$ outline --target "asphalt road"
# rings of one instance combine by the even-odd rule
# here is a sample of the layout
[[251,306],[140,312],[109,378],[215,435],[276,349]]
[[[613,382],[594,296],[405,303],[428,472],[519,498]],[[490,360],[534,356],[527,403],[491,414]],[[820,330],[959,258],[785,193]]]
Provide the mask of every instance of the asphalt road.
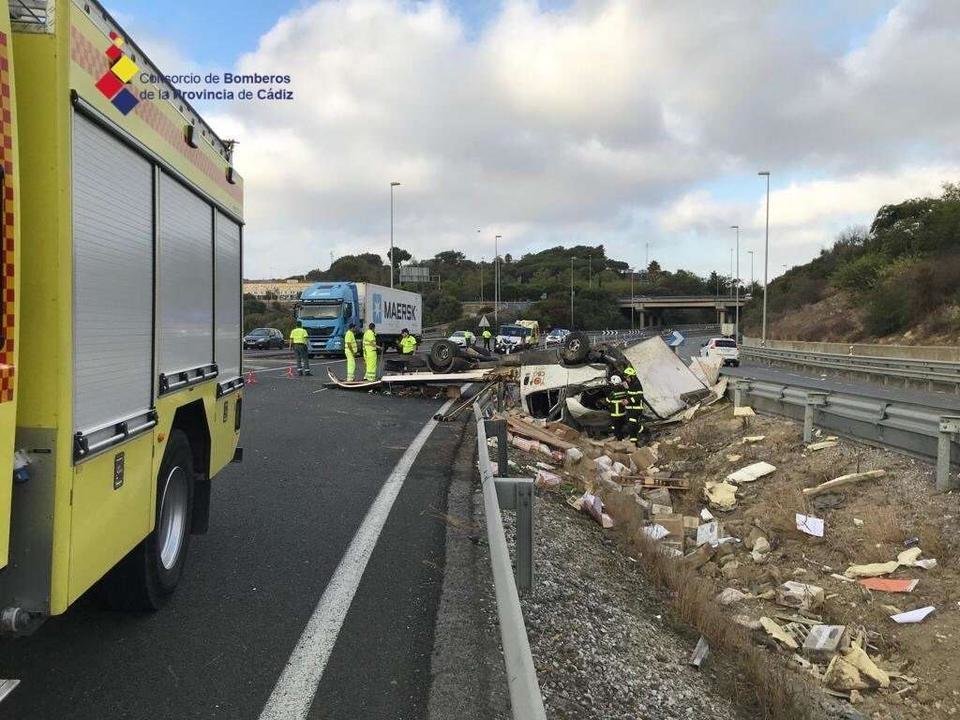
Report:
[[[0,707],[0,718],[53,719],[259,718],[307,624],[376,497],[404,452],[442,402],[322,389],[326,368],[318,365],[312,378],[286,378],[282,360],[261,360],[267,370],[258,373],[259,383],[245,389],[244,464],[228,467],[214,482],[210,534],[193,537],[183,582],[167,606],[157,613],[136,615],[103,610],[93,596],[83,598],[63,616],[50,619],[33,636],[0,642],[0,677],[19,678],[23,682]],[[355,595],[336,607],[349,608],[313,700],[304,702],[309,718],[423,718],[428,698],[435,619],[444,571],[445,508],[451,468],[463,435],[460,423],[438,424],[413,463],[376,542]]]

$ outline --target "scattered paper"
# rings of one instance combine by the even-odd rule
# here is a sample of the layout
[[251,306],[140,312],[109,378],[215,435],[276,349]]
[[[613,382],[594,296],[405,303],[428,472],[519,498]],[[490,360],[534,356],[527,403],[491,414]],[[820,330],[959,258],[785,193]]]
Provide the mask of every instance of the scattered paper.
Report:
[[937,560],[933,558],[926,558],[917,560],[913,564],[914,566],[922,568],[928,570],[933,568],[937,566]]
[[700,518],[705,522],[709,522],[715,519],[708,509],[704,508],[700,511]]
[[654,540],[660,540],[670,534],[669,531],[663,526],[655,523],[654,525],[646,526],[642,528],[643,533]]
[[825,441],[813,443],[807,446],[806,448],[808,451],[815,452],[820,450],[832,448],[837,446],[837,440],[825,440]]
[[814,537],[824,537],[824,519],[797,513],[796,516],[796,526],[798,530]]
[[914,590],[919,581],[916,579],[900,579],[873,577],[858,580],[859,584],[871,590],[894,593],[909,593]]
[[891,615],[891,619],[900,624],[918,623],[922,621],[936,609],[932,606],[929,606]]
[[746,436],[742,438],[742,444],[752,444],[761,442],[765,439],[765,435],[758,435],[756,436]]
[[755,416],[755,412],[753,410],[750,406],[742,406],[734,408],[734,417],[751,417]]
[[716,521],[706,523],[702,524],[697,527],[697,536],[696,541],[697,547],[706,543],[716,543],[719,539],[719,523]]

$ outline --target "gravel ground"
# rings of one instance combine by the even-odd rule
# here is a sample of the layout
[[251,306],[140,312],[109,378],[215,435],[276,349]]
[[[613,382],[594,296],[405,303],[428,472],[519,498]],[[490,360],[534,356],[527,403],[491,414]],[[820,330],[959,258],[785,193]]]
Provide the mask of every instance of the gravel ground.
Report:
[[[671,626],[665,606],[645,582],[633,561],[623,555],[589,518],[577,514],[553,496],[537,496],[536,539],[536,577],[534,591],[521,600],[548,717],[552,719],[601,720],[690,720],[746,717],[716,690],[712,682],[718,669],[717,658],[710,656],[700,671],[687,664],[698,636],[682,636]],[[512,545],[513,513],[503,513],[508,539]],[[482,519],[482,496],[477,492],[478,514]]]

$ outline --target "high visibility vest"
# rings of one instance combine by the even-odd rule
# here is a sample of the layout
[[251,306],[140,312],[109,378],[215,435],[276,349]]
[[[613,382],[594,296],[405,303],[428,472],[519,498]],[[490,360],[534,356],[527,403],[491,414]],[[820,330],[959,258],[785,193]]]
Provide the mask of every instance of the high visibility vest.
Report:
[[300,326],[292,329],[289,336],[293,344],[306,344],[307,342],[308,332]]
[[344,347],[346,351],[349,351],[354,354],[357,354],[358,350],[356,339],[355,335],[353,331],[348,329],[345,334],[344,339]]
[[417,346],[417,340],[411,335],[409,335],[400,339],[400,349],[402,354],[412,354]]
[[375,351],[376,347],[376,335],[373,330],[367,329],[363,335],[363,340],[362,340],[364,352],[371,351]]
[[611,417],[622,417],[626,415],[626,403],[627,393],[621,390],[617,390],[610,393],[608,400],[610,407],[610,413]]
[[490,331],[485,329],[482,333],[482,337],[485,339],[489,339],[492,337],[492,333]]
[[627,392],[628,397],[627,404],[628,409],[637,410],[642,409],[643,405],[643,389],[629,389]]

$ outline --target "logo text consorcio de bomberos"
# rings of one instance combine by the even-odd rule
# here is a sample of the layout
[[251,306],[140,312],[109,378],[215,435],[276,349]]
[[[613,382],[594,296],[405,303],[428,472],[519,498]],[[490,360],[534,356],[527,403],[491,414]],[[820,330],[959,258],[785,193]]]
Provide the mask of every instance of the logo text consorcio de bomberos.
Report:
[[188,101],[195,100],[228,100],[290,101],[294,99],[294,91],[289,87],[292,81],[290,74],[240,74],[228,72],[220,73],[213,72],[202,75],[198,73],[189,73],[177,75],[160,75],[144,72],[138,78],[144,85],[165,83],[174,89],[141,90],[140,98],[144,100],[155,100],[184,99]]

